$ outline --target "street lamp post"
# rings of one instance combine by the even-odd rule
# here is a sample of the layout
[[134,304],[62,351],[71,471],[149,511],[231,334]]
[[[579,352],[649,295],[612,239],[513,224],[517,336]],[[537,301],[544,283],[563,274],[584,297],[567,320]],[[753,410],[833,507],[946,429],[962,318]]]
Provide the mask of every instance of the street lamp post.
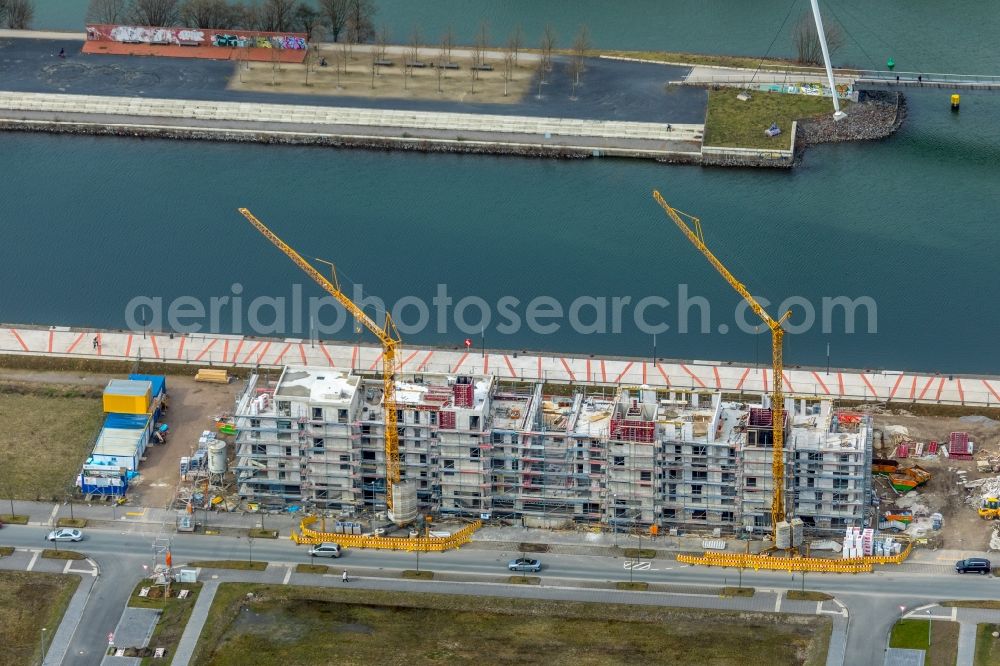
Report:
[[46,636],[47,628],[43,627],[42,626],[41,631],[40,659],[39,664],[44,664],[45,655],[46,647]]
[[931,610],[929,607],[926,611],[928,618],[928,648],[930,648],[932,641],[932,631],[933,621],[931,618]]

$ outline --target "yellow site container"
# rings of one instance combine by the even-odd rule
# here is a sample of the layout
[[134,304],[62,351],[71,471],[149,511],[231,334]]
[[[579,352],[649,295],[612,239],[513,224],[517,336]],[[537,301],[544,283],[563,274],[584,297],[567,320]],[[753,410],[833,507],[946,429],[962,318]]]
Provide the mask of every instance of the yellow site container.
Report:
[[152,385],[150,381],[128,380],[111,380],[103,392],[103,408],[106,413],[135,414],[146,414],[150,412],[152,394]]

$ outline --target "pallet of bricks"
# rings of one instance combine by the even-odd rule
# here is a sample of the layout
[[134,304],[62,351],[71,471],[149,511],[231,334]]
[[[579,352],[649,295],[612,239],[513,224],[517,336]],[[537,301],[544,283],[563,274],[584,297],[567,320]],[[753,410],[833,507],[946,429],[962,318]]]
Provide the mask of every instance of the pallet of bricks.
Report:
[[226,370],[222,369],[203,369],[199,369],[195,377],[196,381],[213,383],[228,384],[230,379]]
[[949,439],[949,444],[947,450],[948,457],[960,460],[973,460],[974,442],[970,441],[967,432],[951,432]]

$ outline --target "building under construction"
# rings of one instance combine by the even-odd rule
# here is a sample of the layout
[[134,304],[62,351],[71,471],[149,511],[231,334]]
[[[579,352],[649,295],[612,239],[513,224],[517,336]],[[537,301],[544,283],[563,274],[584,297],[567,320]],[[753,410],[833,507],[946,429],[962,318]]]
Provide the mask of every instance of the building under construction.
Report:
[[[544,385],[480,376],[410,374],[397,376],[396,394],[401,482],[414,484],[421,512],[507,519],[538,526],[559,526],[569,521],[610,524],[622,529],[644,526],[724,534],[769,531],[772,490],[772,412],[766,403],[724,401],[721,393],[585,386],[572,395],[546,395]],[[240,496],[270,506],[296,505],[348,515],[386,510],[382,378],[365,377],[330,368],[286,367],[275,382],[254,374],[236,405],[235,469]],[[871,424],[867,417],[834,410],[830,400],[786,399],[784,406],[786,510],[812,528],[842,532],[846,526],[864,526],[871,517]]]

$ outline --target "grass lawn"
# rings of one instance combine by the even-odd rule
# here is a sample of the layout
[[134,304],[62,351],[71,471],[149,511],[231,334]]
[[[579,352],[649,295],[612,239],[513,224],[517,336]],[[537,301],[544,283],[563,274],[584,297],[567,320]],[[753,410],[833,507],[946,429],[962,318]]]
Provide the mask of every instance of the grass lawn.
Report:
[[784,70],[790,67],[802,67],[792,60],[765,59],[761,66],[761,60],[757,58],[738,56],[699,54],[682,52],[598,50],[594,54],[654,61],[695,65],[706,65],[733,68],[747,68],[756,69],[760,64],[762,69],[773,69]]
[[979,624],[977,628],[976,647],[974,661],[975,666],[1000,666],[1000,639],[993,638],[992,633],[995,631],[1000,631],[1000,625],[994,624]]
[[903,619],[897,622],[893,628],[890,639],[890,647],[926,650],[928,646],[929,628],[927,620]]
[[[129,600],[128,605],[133,607],[161,609],[162,611],[149,642],[149,646],[154,649],[160,647],[166,648],[166,660],[149,657],[143,659],[141,664],[169,664],[182,635],[203,583],[184,584],[176,583],[171,586],[173,596],[167,600],[162,597],[163,586],[151,586],[148,580],[144,580],[137,585]],[[189,596],[185,599],[178,599],[175,594],[184,589],[190,590]],[[144,598],[138,595],[143,587],[150,587],[150,596]]]
[[0,570],[0,664],[12,666],[36,664],[40,655],[41,627],[46,628],[47,641],[51,641],[69,602],[80,581],[79,576],[17,571]]
[[[733,88],[710,91],[705,129],[704,145],[715,146],[788,150],[790,145],[792,121],[832,113],[832,103],[830,98],[776,93],[752,92],[750,101],[739,101],[736,97],[739,91]],[[783,132],[774,138],[765,136],[764,130],[775,121]],[[843,102],[841,107],[847,109],[850,102]]]
[[0,557],[9,556],[14,553],[14,547],[4,546],[0,546]]
[[647,582],[637,581],[621,581],[616,583],[616,589],[624,591],[647,591],[649,585]]
[[244,570],[250,570],[261,571],[267,569],[267,562],[257,561],[252,562],[243,560],[218,560],[216,561],[195,561],[189,562],[184,566],[191,567]]
[[755,594],[755,588],[747,587],[733,587],[731,586],[722,588],[721,596],[726,597],[753,597]]
[[[65,498],[102,422],[103,415],[100,389],[72,386],[25,385],[3,381],[0,385],[0,457],[4,462],[4,477],[0,492],[5,498],[13,493],[14,499],[56,501]],[[37,447],[25,446],[25,442],[45,442],[45,465],[39,467]]]
[[254,663],[546,663],[555,665],[701,663],[764,663],[776,666],[796,664],[825,664],[831,621],[827,618],[588,603],[291,586],[224,583],[219,587],[195,653],[193,663],[221,666]]
[[948,621],[934,620],[931,634],[931,643],[927,653],[926,666],[952,666],[956,663],[957,655],[959,628],[959,623]]
[[652,549],[644,549],[628,548],[624,550],[624,556],[628,558],[637,559],[654,559],[656,555],[656,551]]
[[296,564],[295,573],[314,574],[324,574],[329,572],[330,568],[328,565]]

